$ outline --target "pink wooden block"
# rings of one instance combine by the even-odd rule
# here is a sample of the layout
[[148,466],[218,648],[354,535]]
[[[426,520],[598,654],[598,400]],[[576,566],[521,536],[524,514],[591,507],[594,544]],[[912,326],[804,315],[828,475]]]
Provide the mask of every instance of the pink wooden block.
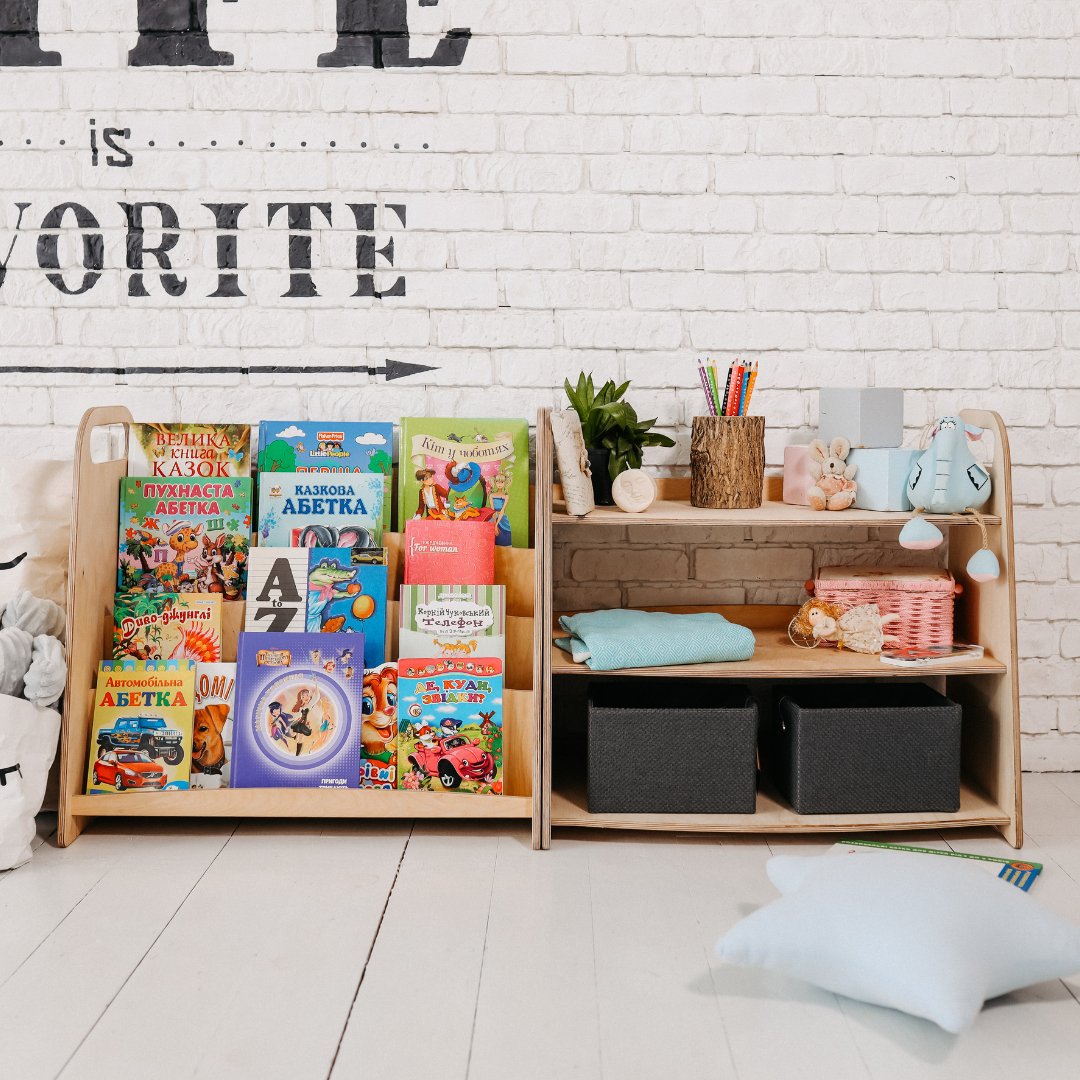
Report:
[[809,505],[807,493],[814,483],[809,471],[810,455],[810,448],[808,444],[795,444],[784,447],[783,500],[786,504]]

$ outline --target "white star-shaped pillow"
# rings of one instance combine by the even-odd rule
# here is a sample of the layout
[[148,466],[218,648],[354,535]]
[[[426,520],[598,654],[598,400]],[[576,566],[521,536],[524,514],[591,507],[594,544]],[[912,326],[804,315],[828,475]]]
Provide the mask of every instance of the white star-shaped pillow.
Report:
[[1022,890],[991,875],[980,865],[954,859],[869,851],[855,855],[781,856],[770,859],[766,872],[783,896],[739,922],[717,945],[718,956],[736,965],[760,967],[804,980],[835,993],[929,1019],[950,1032],[960,1032],[972,1023],[985,1001],[1032,984],[1080,972],[1080,928],[1048,910]]

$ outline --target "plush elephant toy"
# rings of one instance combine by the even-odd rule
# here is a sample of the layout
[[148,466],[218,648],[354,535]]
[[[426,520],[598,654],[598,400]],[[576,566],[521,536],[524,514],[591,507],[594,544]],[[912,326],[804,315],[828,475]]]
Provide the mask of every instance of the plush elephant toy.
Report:
[[913,466],[905,489],[916,514],[900,532],[899,543],[905,548],[919,550],[934,548],[945,538],[936,526],[919,515],[924,513],[941,514],[972,513],[983,533],[983,546],[970,559],[966,570],[975,581],[993,580],[999,576],[1000,568],[996,556],[989,550],[986,532],[977,510],[989,500],[992,489],[990,474],[975,458],[968,444],[981,438],[984,430],[967,424],[954,415],[939,418],[932,428],[930,445]]
[[53,707],[63,694],[67,675],[66,659],[60,639],[63,635],[65,618],[62,609],[52,601],[33,597],[29,592],[21,591],[5,604],[0,605],[0,695],[23,697],[35,705]]

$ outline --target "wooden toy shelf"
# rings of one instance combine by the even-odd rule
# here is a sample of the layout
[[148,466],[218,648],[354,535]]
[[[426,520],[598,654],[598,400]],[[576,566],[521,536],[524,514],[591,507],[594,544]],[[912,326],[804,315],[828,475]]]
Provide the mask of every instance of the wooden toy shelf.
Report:
[[[542,806],[540,739],[541,700],[535,684],[547,623],[534,618],[539,566],[534,548],[496,548],[496,580],[507,586],[507,651],[504,725],[505,755],[503,796],[484,796],[437,792],[256,788],[92,795],[84,795],[93,705],[93,688],[98,662],[111,654],[112,603],[114,594],[120,478],[126,474],[127,427],[133,419],[125,408],[90,409],[84,416],[76,443],[72,533],[67,602],[69,622],[69,671],[61,746],[59,844],[69,846],[91,820],[98,817],[477,818],[528,819],[532,825],[533,847],[541,846]],[[397,590],[402,581],[401,537],[392,533],[385,538],[388,555],[387,647],[389,656],[397,655]],[[223,604],[223,660],[235,661],[238,635],[243,623],[243,602]],[[90,449],[94,431],[115,427],[125,447],[119,457],[95,462]],[[536,514],[536,538],[542,539],[546,525]]]
[[[543,808],[543,847],[550,844],[552,826],[736,833],[813,833],[994,827],[1015,847],[1023,843],[1011,471],[1007,433],[998,413],[973,410],[961,413],[964,421],[990,430],[994,438],[993,494],[982,515],[1003,571],[997,581],[976,583],[965,573],[966,562],[980,545],[980,532],[968,515],[927,515],[946,533],[949,569],[965,589],[956,610],[956,637],[984,645],[985,655],[980,659],[909,670],[882,664],[878,658],[845,652],[799,651],[787,641],[786,628],[795,608],[782,606],[725,606],[664,609],[675,611],[716,611],[754,630],[757,642],[754,658],[745,662],[593,672],[545,639],[541,659],[544,678],[542,710],[543,785],[550,795]],[[641,814],[589,813],[581,772],[553,760],[553,711],[559,711],[557,687],[581,686],[583,681],[625,677],[769,680],[824,678],[915,679],[929,681],[964,706],[961,805],[955,814],[798,815],[765,783],[758,793],[756,813],[749,815]],[[749,510],[707,510],[689,505],[689,479],[660,479],[657,501],[643,514],[628,515],[616,508],[598,508],[584,519],[567,515],[558,487],[538,488],[538,523],[546,519],[551,529],[537,531],[544,583],[536,614],[556,636],[562,634],[552,607],[553,576],[552,531],[565,541],[586,536],[593,525],[614,525],[642,531],[636,539],[647,540],[649,525],[685,527],[716,526],[810,529],[855,527],[901,528],[910,514],[851,510],[829,514],[783,503],[781,477],[767,477],[762,507]],[[550,463],[554,447],[543,416],[537,434],[537,461]]]

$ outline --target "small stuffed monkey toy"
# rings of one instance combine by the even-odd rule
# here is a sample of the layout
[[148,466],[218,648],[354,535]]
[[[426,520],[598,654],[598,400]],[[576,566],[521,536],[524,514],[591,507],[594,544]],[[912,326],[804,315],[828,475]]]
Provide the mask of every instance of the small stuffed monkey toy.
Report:
[[838,511],[846,509],[855,501],[857,487],[854,478],[857,466],[845,462],[850,450],[850,443],[842,437],[836,437],[828,447],[821,439],[814,439],[810,444],[809,472],[815,483],[807,492],[809,503],[812,509]]

